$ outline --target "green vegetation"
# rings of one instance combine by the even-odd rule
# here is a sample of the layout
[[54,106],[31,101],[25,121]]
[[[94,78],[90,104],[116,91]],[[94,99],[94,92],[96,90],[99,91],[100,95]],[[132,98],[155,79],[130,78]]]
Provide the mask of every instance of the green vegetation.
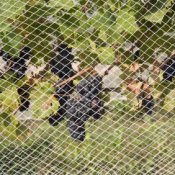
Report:
[[[175,140],[174,131],[175,133],[174,118],[166,118],[159,117],[156,122],[151,122],[148,116],[144,122],[137,119],[131,121],[131,116],[127,115],[124,115],[126,107],[119,104],[112,104],[115,112],[110,115],[106,115],[102,120],[95,121],[90,121],[86,124],[87,134],[86,139],[83,143],[73,141],[68,132],[64,122],[60,123],[60,125],[54,128],[45,123],[36,124],[32,126],[33,130],[29,138],[25,139],[27,140],[10,142],[9,145],[1,145],[1,152],[0,169],[9,174],[15,174],[15,172],[29,174],[48,174],[50,173],[57,174],[116,174],[116,172],[121,175],[125,173],[129,175],[136,174],[140,175],[145,173],[150,174],[174,174],[174,165],[173,161],[174,157]],[[114,107],[121,106],[120,110]]]
[[[161,67],[166,60],[161,61],[157,58],[166,53],[166,59],[171,62],[174,58],[175,42],[174,32],[175,24],[175,0],[156,0],[144,3],[140,0],[117,1],[113,0],[96,0],[92,1],[80,0],[50,0],[47,5],[44,0],[9,0],[5,1],[0,0],[0,45],[3,49],[14,57],[18,57],[22,47],[27,46],[31,48],[33,56],[29,63],[36,68],[47,65],[54,55],[53,45],[63,43],[74,49],[73,55],[80,64],[80,69],[86,68],[95,64],[100,64],[112,66],[116,63],[121,71],[120,77],[123,82],[116,87],[120,86],[122,94],[127,97],[127,102],[116,100],[109,102],[108,94],[104,99],[107,105],[106,114],[99,120],[90,119],[86,124],[86,140],[82,142],[75,141],[70,137],[66,127],[66,120],[55,127],[50,126],[46,118],[56,113],[60,105],[58,101],[54,96],[55,91],[54,84],[58,81],[58,77],[49,70],[45,70],[42,75],[32,76],[27,74],[16,82],[15,73],[9,70],[2,74],[0,69],[0,174],[95,174],[114,174],[125,175],[162,174],[171,175],[175,174],[174,158],[175,144],[175,128],[174,107],[175,103],[174,84],[174,74],[168,69],[172,76],[167,78],[166,67]],[[31,116],[30,120],[20,120],[17,111],[20,102],[18,88],[26,84],[31,85],[30,94]],[[151,111],[151,115],[140,106],[140,102],[144,99],[148,100],[148,94],[154,97],[154,107]],[[77,76],[73,81],[77,83],[85,77]],[[133,47],[140,50],[136,56]],[[174,63],[168,63],[168,67],[175,67]],[[145,71],[149,72],[145,79]]]

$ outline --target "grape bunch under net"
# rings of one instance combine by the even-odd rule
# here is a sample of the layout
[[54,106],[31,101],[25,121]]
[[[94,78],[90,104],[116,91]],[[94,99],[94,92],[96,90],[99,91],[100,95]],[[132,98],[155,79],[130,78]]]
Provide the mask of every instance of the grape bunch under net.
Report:
[[93,0],[9,0],[1,1],[0,18],[0,155],[0,175],[34,174],[38,175],[77,174],[90,175],[88,174],[121,175],[175,175],[175,135],[175,51],[175,0],[169,0]]

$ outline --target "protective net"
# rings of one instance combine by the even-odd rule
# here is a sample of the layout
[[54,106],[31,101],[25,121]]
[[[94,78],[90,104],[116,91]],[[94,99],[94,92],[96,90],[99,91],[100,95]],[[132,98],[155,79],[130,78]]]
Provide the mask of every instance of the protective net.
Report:
[[174,89],[175,63],[175,0],[169,0],[5,0],[0,0],[0,128],[0,174],[5,175],[57,175],[78,174],[91,175],[175,175],[175,93]]

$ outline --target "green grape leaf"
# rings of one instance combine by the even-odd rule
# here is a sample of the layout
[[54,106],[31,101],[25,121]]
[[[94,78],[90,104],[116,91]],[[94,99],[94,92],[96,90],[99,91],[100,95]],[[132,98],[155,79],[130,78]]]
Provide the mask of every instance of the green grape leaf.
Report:
[[92,52],[88,50],[84,51],[84,49],[82,52],[78,52],[77,54],[77,58],[78,57],[81,64],[80,65],[81,69],[82,68],[98,63],[98,55],[96,53],[92,53]]
[[5,77],[8,77],[6,75],[8,74],[6,74],[4,75],[5,79],[0,79],[0,92],[2,92],[6,90],[8,88],[12,86],[13,86],[13,82],[9,81],[9,79]]
[[[0,114],[0,133],[2,134],[0,140],[4,140],[3,141],[4,144],[5,139],[7,143],[16,140],[16,126],[18,122],[16,121],[15,117],[14,117],[8,114],[10,113],[6,112],[8,113],[4,112]],[[1,114],[5,116],[7,116],[8,120],[7,118],[7,121],[3,120],[3,118],[1,118]]]
[[105,3],[107,1],[101,0],[96,0],[92,1],[99,7],[102,7]]
[[0,32],[5,32],[11,30],[10,25],[12,24],[8,23],[8,19],[10,18],[11,19],[15,19],[18,15],[22,13],[22,12],[25,8],[25,4],[21,1],[11,0],[7,0],[9,1],[0,1],[0,7],[1,5],[0,12]]
[[54,7],[58,7],[68,10],[74,7],[75,5],[73,1],[71,0],[65,0],[67,1],[63,0],[58,0],[60,1],[54,0],[50,0],[49,6]]
[[148,1],[144,3],[140,1],[132,1],[131,6],[132,11],[134,11],[136,16],[137,16],[138,19],[140,19],[144,17],[146,16],[144,15],[150,15],[157,12],[165,7],[167,7],[170,3],[171,0],[162,0],[156,1],[158,0],[154,0],[152,1]]
[[51,84],[50,84],[46,82],[40,82],[42,83],[38,83],[36,87],[35,85],[35,90],[32,90],[31,93],[30,98],[31,98],[30,102],[31,102],[33,118],[45,118],[51,115],[52,113],[56,113],[58,109],[59,105],[58,101],[53,97],[54,91],[54,89]]
[[21,35],[16,34],[16,33],[13,29],[13,28],[10,29],[12,30],[7,32],[3,35],[2,39],[3,47],[4,50],[12,55],[18,56],[18,52],[21,46],[22,40],[22,39]]
[[154,13],[158,11],[166,6],[166,4],[170,2],[169,0],[168,1],[166,0],[160,0],[158,1],[154,0],[151,2],[147,2],[146,5],[147,13],[145,14]]
[[100,47],[102,48],[98,48],[96,51],[96,52],[98,55],[98,57],[100,61],[100,63],[105,64],[112,64],[114,62],[115,58],[115,53],[113,49],[109,47],[108,48]]
[[6,111],[8,114],[13,112],[16,108],[17,110],[18,104],[18,95],[16,89],[17,88],[13,85],[8,87],[7,86],[6,90],[3,91],[0,95],[1,106],[3,107],[4,111]]
[[56,10],[56,8],[49,7],[47,6],[43,6],[42,4],[38,4],[36,5],[26,5],[26,7],[24,15],[29,18],[33,20],[40,20],[45,17],[45,18],[49,16],[54,14]]
[[124,42],[124,36],[123,36],[125,33],[134,34],[138,29],[136,22],[136,20],[134,16],[134,12],[130,12],[129,9],[129,8],[125,8],[121,10],[117,13],[117,16],[116,23],[105,29],[106,30],[102,29],[100,30],[100,34],[99,36],[102,40],[107,42],[108,43],[112,44],[116,43],[121,44]]
[[116,43],[121,44],[125,41],[122,39],[124,39],[121,32],[122,32],[121,28],[120,30],[116,25],[112,27],[105,31],[106,32],[101,32],[101,36],[100,38],[108,43],[113,44],[118,44]]
[[8,113],[4,112],[2,113],[0,113],[0,120],[2,120],[3,125],[6,127],[10,125],[11,121],[11,117]]
[[79,19],[77,18],[72,14],[67,12],[68,13],[64,12],[63,15],[59,16],[59,19],[61,23],[60,25],[64,24],[66,26],[69,28],[75,28],[79,27]]
[[25,139],[27,136],[29,131],[28,128],[25,123],[19,122],[18,123],[16,126],[16,136],[21,140]]
[[76,33],[74,37],[75,38],[76,38],[74,41],[74,45],[76,48],[85,50],[89,48],[89,43],[90,45],[89,41],[89,37],[81,33]]
[[171,98],[175,96],[175,94],[173,90],[165,97],[164,103],[165,105],[164,104],[163,109],[168,110],[166,111],[170,111],[173,110],[175,105],[175,101],[174,98]]
[[51,43],[53,41],[53,37],[59,39],[61,35],[60,34],[60,29],[58,24],[55,22],[58,22],[49,18],[52,18],[55,11],[55,8],[47,7],[40,4],[38,5],[33,5],[35,6],[28,5],[26,6],[26,10],[22,17],[21,15],[17,20],[20,30],[16,30],[16,33],[20,33],[20,34],[24,35],[23,44],[27,45],[32,48],[33,57],[32,58],[31,62],[35,64],[35,65],[39,65],[46,61],[50,60],[50,59],[52,55],[52,48],[53,50]]
[[30,34],[25,38],[24,43],[29,46],[32,50],[32,58],[31,62],[35,65],[39,65],[43,64],[45,60],[50,60],[52,53],[52,49],[53,49],[51,45],[49,45],[49,41],[42,39],[44,40],[41,40],[42,38],[36,35]]
[[130,11],[129,12],[129,8],[125,8],[125,9],[120,10],[117,15],[116,30],[119,31],[123,31],[127,33],[134,34],[138,29],[136,22],[135,15],[134,17],[134,12]]
[[81,33],[85,32],[91,27],[90,20],[85,14],[86,13],[81,12],[83,11],[77,10],[74,14],[77,19],[79,19],[79,25],[77,31]]
[[158,12],[152,13],[150,14],[145,16],[145,19],[152,22],[161,23],[163,19],[163,18],[167,12],[167,9],[165,8],[163,9],[156,11]]
[[89,21],[91,25],[92,26],[96,28],[98,30],[105,30],[107,29],[116,23],[116,14],[113,12],[108,8],[109,9],[105,9],[103,12],[99,11],[96,12]]

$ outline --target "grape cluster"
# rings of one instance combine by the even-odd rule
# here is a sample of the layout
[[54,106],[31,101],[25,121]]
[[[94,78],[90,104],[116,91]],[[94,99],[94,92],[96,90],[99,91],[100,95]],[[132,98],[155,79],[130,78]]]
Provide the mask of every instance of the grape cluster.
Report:
[[[71,81],[67,83],[60,86],[56,87],[56,94],[62,95],[69,94],[73,92],[73,88],[74,86],[73,81]],[[65,80],[59,80],[58,83],[59,84],[63,82]]]
[[150,95],[148,96],[147,96],[142,99],[141,108],[142,110],[143,108],[143,111],[149,115],[151,115],[153,113],[154,101],[153,97],[154,96]]
[[175,55],[173,55],[169,60],[168,59],[166,63],[162,68],[163,72],[164,71],[163,75],[163,79],[168,81],[172,81],[174,76],[175,76]]
[[79,120],[76,121],[68,120],[68,124],[67,124],[69,132],[70,132],[72,138],[73,138],[80,141],[84,141],[85,135],[85,123],[83,121]]
[[73,99],[75,98],[71,98],[71,99],[67,101],[66,106],[66,116],[68,120],[67,126],[72,138],[75,138],[73,139],[83,141],[85,138],[85,120],[86,122],[89,118],[89,109],[88,105],[84,104],[84,101]]
[[[51,68],[51,72],[58,76],[59,76],[60,79],[59,79],[57,84],[59,84],[70,77],[74,75],[74,71],[72,67],[72,64],[74,57],[71,52],[72,52],[72,48],[69,48],[67,44],[60,44],[56,49],[56,55],[50,62]],[[60,106],[56,114],[50,116],[48,120],[49,122],[52,126],[56,126],[58,123],[64,119],[64,117],[66,110],[65,104],[66,102],[69,98],[69,93],[70,95],[73,91],[73,87],[74,87],[73,81],[71,81],[61,86],[57,86],[56,88],[56,92],[55,96],[58,100],[60,104]]]
[[26,84],[17,89],[17,91],[20,97],[20,102],[19,111],[22,112],[28,109],[30,105],[29,97],[30,97],[29,91],[30,87],[30,86]]
[[[0,55],[2,59],[3,59],[6,64],[5,65],[6,67],[9,63],[9,70],[11,70],[14,74],[15,72],[16,79],[18,80],[24,77],[27,69],[27,64],[26,62],[30,59],[32,52],[31,54],[31,49],[28,47],[26,46],[22,48],[20,52],[19,57],[13,57],[8,53],[2,50],[0,50]],[[23,86],[17,89],[17,91],[20,97],[20,102],[19,111],[24,111],[28,109],[30,105],[29,97],[30,95],[28,91],[29,90],[29,86],[27,85],[23,85]]]
[[86,99],[90,100],[90,106],[91,110],[89,111],[89,115],[93,117],[95,118],[93,119],[99,119],[102,115],[104,112],[104,106],[103,102],[100,98],[100,96],[99,96],[102,89],[102,78],[100,76],[96,75],[92,76],[90,76],[85,79],[82,80],[76,87],[77,92],[81,95],[84,100]]
[[57,47],[56,51],[56,55],[50,62],[51,68],[51,72],[52,72],[58,76],[63,80],[64,79],[66,79],[74,75],[74,70],[73,72],[72,64],[74,57],[71,52],[72,52],[72,48],[68,48],[67,44],[61,44]]
[[[91,116],[95,119],[99,119],[104,113],[104,104],[100,98],[100,94],[102,87],[102,78],[97,75],[93,75],[95,76],[90,76],[80,81],[80,82],[76,87],[76,91],[80,97],[79,99],[71,98],[70,95],[74,90],[74,85],[72,80],[60,86],[56,86],[56,92],[55,96],[58,100],[60,104],[59,111],[58,109],[57,113],[49,117],[48,121],[52,126],[56,126],[58,123],[64,119],[65,115],[69,123],[67,123],[69,132],[74,139],[82,141],[85,139],[85,123]],[[72,62],[74,61],[74,57],[72,54],[72,49],[65,44],[62,44],[57,47],[56,51],[57,51],[56,55],[50,62],[51,68],[51,72],[60,77],[59,78],[58,85],[67,79],[74,75],[74,71],[72,67]]]
[[67,101],[66,106],[66,116],[68,120],[75,121],[81,120],[83,122],[87,121],[89,118],[89,113],[91,105],[89,100],[85,99],[81,100],[83,99],[78,100],[73,98],[71,98]]
[[11,55],[3,50],[0,50],[0,58],[1,56],[4,61],[8,61],[8,60],[12,59]]
[[31,55],[31,49],[28,47],[26,46],[22,48],[20,52],[19,57],[15,57],[13,60],[13,64],[11,70],[15,73],[16,77],[18,80],[24,77],[25,75],[26,69],[27,71],[27,66],[26,62],[30,59]]
[[105,112],[104,106],[104,102],[99,98],[95,97],[97,98],[93,98],[91,102],[91,110],[89,111],[89,115],[93,117],[95,119],[100,119]]
[[80,82],[76,87],[77,92],[82,96],[88,98],[88,99],[92,99],[93,97],[98,96],[101,90],[102,86],[102,78],[100,76],[96,75],[92,76],[90,76],[80,81]]
[[100,98],[100,94],[102,87],[102,81],[101,77],[96,75],[97,76],[90,76],[80,81],[80,83],[76,86],[76,90],[79,94],[80,95],[80,99],[70,98],[66,103],[66,116],[68,120],[68,129],[72,137],[76,140],[83,141],[85,138],[85,123],[91,116],[95,119],[100,119],[104,113],[105,112],[104,108],[104,104]]
[[0,55],[2,59],[5,64],[3,66],[5,70],[5,66],[6,68],[7,66],[11,61],[11,65],[9,70],[10,70],[15,73],[15,75],[17,79],[18,80],[24,77],[25,75],[25,73],[27,69],[27,63],[26,65],[27,60],[29,60],[31,56],[31,49],[28,47],[26,46],[22,48],[20,52],[19,57],[13,57],[8,53],[2,50],[0,50]]

